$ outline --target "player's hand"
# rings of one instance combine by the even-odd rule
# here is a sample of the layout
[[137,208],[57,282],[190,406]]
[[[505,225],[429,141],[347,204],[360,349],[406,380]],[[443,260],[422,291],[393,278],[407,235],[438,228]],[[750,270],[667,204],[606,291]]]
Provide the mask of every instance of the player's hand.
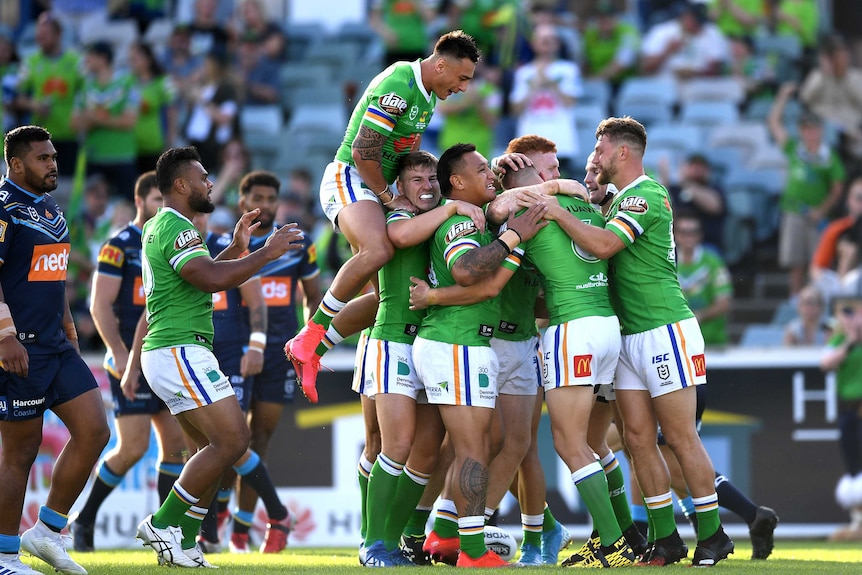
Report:
[[129,356],[129,351],[124,347],[120,349],[111,351],[114,361],[114,369],[117,371],[115,376],[121,379],[125,373]]
[[486,221],[485,214],[482,208],[471,203],[458,200],[454,201],[456,205],[456,213],[470,218],[480,233],[484,233],[486,226]]
[[418,310],[425,309],[430,305],[428,301],[428,296],[432,289],[427,282],[419,278],[411,276],[410,280],[412,284],[409,289],[410,293],[409,300],[410,305],[409,310]]
[[120,386],[124,397],[131,401],[135,400],[137,391],[140,384],[141,369],[125,369],[121,379]]
[[541,201],[529,208],[519,216],[515,216],[512,210],[507,221],[507,228],[517,232],[523,242],[533,238],[538,231],[549,223],[544,217],[548,210],[548,203]]
[[262,370],[264,364],[263,353],[249,350],[245,353],[241,359],[240,370],[240,375],[244,377],[249,377],[259,374]]
[[517,193],[516,197],[518,206],[529,209],[541,204],[545,204],[547,209],[544,215],[544,220],[553,221],[558,219],[560,207],[559,202],[554,196],[549,196],[536,191],[526,190]]
[[395,195],[391,202],[384,206],[385,209],[392,210],[400,210],[409,212],[415,215],[418,211],[416,206],[405,197],[399,194],[400,195]]
[[24,378],[28,377],[29,369],[29,356],[25,347],[20,343],[16,337],[10,335],[0,340],[0,362],[4,370],[11,373]]
[[532,160],[524,154],[518,153],[510,153],[508,154],[504,154],[494,159],[491,164],[494,172],[499,175],[504,175],[508,169],[516,172],[521,168],[533,165]]
[[567,179],[559,179],[558,181],[559,188],[557,193],[560,195],[564,195],[572,197],[577,197],[584,201],[589,201],[589,192],[587,189],[582,183],[575,180]]
[[260,223],[254,221],[260,213],[260,209],[256,208],[242,215],[235,226],[232,242],[233,246],[241,253],[245,252],[248,248],[249,243],[252,232],[259,227]]
[[276,259],[288,251],[302,249],[303,245],[304,234],[295,222],[285,224],[268,237],[263,248],[268,251],[272,259]]

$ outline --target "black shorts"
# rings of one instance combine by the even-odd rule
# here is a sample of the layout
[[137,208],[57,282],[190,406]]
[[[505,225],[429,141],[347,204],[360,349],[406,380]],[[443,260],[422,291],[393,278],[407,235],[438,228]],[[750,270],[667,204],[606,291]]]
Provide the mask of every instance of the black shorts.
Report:
[[29,373],[25,379],[0,368],[0,421],[22,421],[41,417],[46,410],[71,400],[80,395],[98,387],[94,377],[86,363],[74,349],[70,348],[57,354],[29,356]]
[[142,373],[139,379],[139,385],[134,400],[127,399],[123,394],[120,385],[120,381],[108,372],[108,378],[110,383],[113,399],[114,417],[120,417],[126,415],[154,415],[167,408],[165,403],[151,390]]
[[282,343],[267,346],[264,353],[264,364],[262,372],[254,377],[254,382],[252,386],[252,396],[254,401],[283,404],[292,402],[295,394],[296,380],[296,375],[292,365],[285,356]]

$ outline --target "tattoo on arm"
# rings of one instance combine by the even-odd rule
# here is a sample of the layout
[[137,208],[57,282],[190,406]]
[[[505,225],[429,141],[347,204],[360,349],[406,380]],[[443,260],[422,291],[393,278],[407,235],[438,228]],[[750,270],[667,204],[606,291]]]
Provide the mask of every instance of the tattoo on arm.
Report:
[[484,516],[488,482],[488,468],[484,465],[473,459],[467,457],[462,466],[459,475],[459,486],[462,494],[465,500],[465,508],[464,512],[465,516]]
[[358,152],[362,160],[375,161],[379,164],[381,162],[383,146],[387,139],[387,136],[369,128],[366,126],[362,126],[353,141],[352,148]]
[[479,248],[471,249],[460,258],[457,263],[463,266],[463,269],[469,273],[471,277],[480,278],[487,276],[495,271],[509,254],[499,241],[495,241],[490,244]]
[[267,324],[266,307],[262,306],[258,306],[249,310],[249,325],[251,332],[261,332],[266,333],[267,329]]

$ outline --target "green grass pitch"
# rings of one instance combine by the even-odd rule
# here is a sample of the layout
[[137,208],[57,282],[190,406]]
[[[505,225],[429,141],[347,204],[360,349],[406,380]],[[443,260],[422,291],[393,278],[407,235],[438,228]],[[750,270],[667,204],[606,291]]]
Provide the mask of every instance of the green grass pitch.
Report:
[[[845,575],[862,572],[862,547],[857,543],[831,543],[822,541],[779,540],[772,556],[767,561],[750,561],[750,546],[745,541],[737,543],[737,552],[714,568],[719,573],[738,575],[770,574],[781,575]],[[248,575],[281,574],[335,574],[368,572],[358,564],[356,550],[351,548],[289,548],[278,555],[239,555],[224,553],[206,556],[210,562],[220,567],[219,573],[223,575],[236,574]],[[154,552],[147,550],[98,551],[86,554],[71,552],[72,557],[88,570],[90,575],[139,575],[143,573],[168,573],[167,568],[157,566]],[[449,569],[443,565],[434,567],[396,568],[397,575],[407,575]],[[46,574],[52,572],[48,565],[28,556],[22,556],[23,561]],[[518,568],[517,573],[526,574],[554,572],[555,568],[550,567]],[[675,572],[689,568],[691,555],[690,551],[689,560],[663,569],[663,573],[669,570]],[[561,553],[561,559],[572,553],[571,549]],[[178,573],[184,570],[170,569],[170,573]]]

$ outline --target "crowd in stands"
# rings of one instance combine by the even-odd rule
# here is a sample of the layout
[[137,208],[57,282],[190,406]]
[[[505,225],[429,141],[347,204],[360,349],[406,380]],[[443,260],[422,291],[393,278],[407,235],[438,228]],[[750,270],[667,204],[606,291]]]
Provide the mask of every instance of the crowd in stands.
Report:
[[[780,268],[788,272],[788,318],[799,318],[785,341],[819,341],[808,313],[809,301],[819,300],[820,320],[829,315],[829,298],[845,289],[844,278],[858,269],[862,162],[862,26],[851,2],[800,0],[530,0],[370,0],[366,21],[338,25],[290,22],[285,2],[265,0],[23,0],[6,3],[0,14],[0,71],[3,131],[23,123],[43,124],[52,134],[65,182],[58,191],[76,230],[74,271],[69,288],[76,298],[82,343],[98,344],[94,330],[86,330],[86,293],[97,244],[128,220],[134,179],[169,145],[195,144],[215,183],[213,224],[229,230],[236,218],[237,182],[250,168],[272,169],[285,180],[278,220],[299,220],[314,236],[325,272],[332,274],[350,252],[321,216],[316,183],[343,136],[346,116],[367,82],[389,62],[422,57],[441,31],[460,28],[474,36],[484,55],[470,90],[441,102],[421,144],[433,153],[465,139],[490,158],[513,136],[536,132],[556,142],[563,176],[578,178],[599,121],[609,115],[632,115],[647,126],[649,142],[644,166],[670,190],[675,208],[685,215],[686,230],[677,232],[698,239],[686,253],[686,275],[700,305],[726,318],[732,305],[733,276],[761,245],[775,245]],[[727,343],[726,330],[714,343]]]

